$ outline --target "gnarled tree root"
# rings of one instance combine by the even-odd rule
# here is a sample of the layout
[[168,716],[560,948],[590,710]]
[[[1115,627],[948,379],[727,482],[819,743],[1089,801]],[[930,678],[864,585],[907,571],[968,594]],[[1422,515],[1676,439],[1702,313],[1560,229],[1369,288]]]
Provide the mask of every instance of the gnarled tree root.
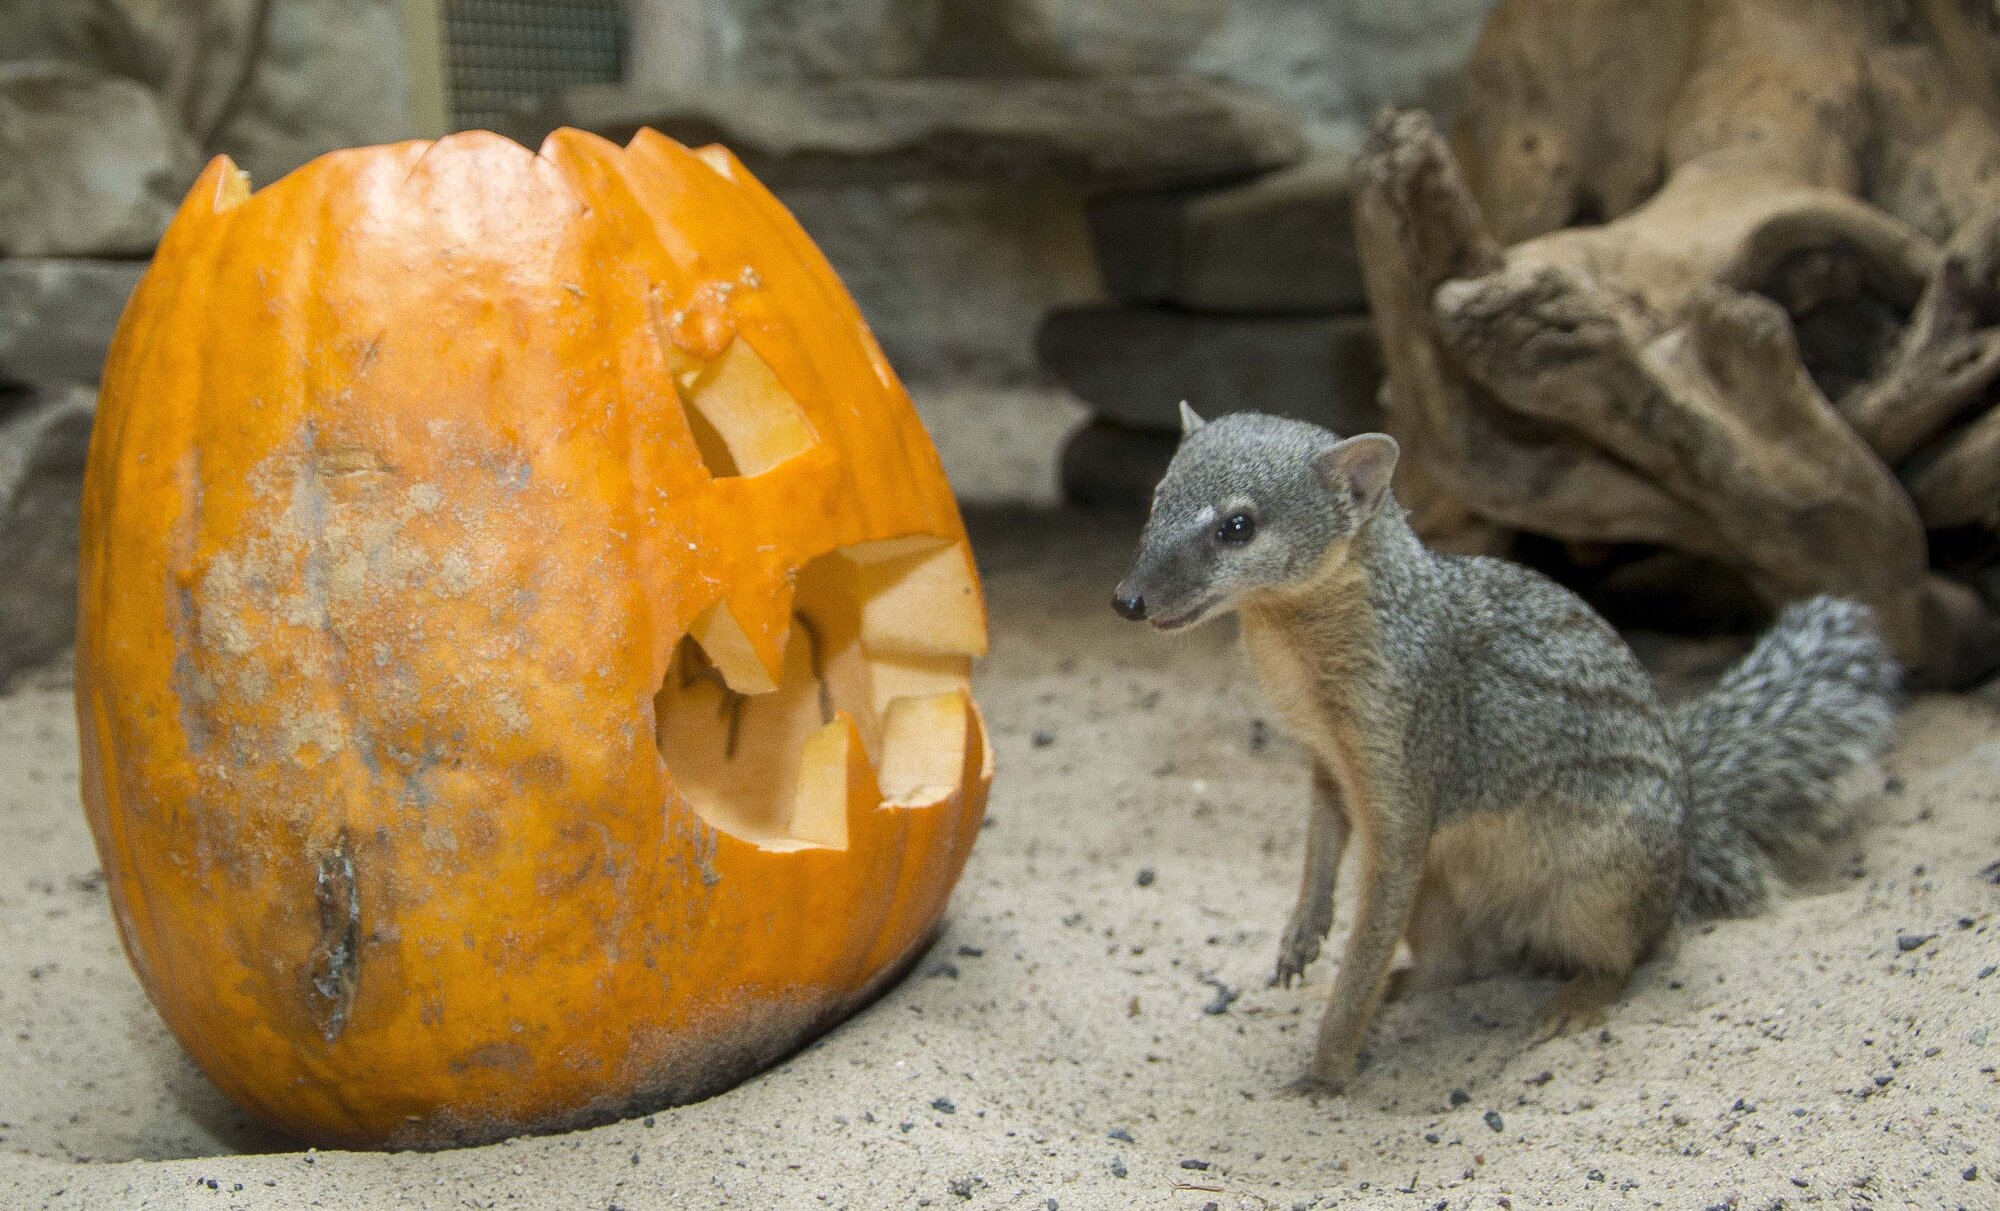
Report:
[[[1985,327],[1984,295],[1968,283],[1992,280],[1983,244],[1940,255],[1931,241],[1864,203],[1822,188],[1730,171],[1693,174],[1603,227],[1559,231],[1501,251],[1443,141],[1422,113],[1385,115],[1358,163],[1357,233],[1388,372],[1383,401],[1389,428],[1407,447],[1408,476],[1398,483],[1421,529],[1448,548],[1498,550],[1515,530],[1572,542],[1653,544],[1735,566],[1770,605],[1821,591],[1865,600],[1921,684],[1956,684],[1989,671],[2000,654],[2000,622],[1978,593],[1929,569],[1925,528],[1989,519],[2000,496],[2000,423],[1983,417],[1939,442],[1936,431],[1964,413],[2000,371],[2000,345]],[[1880,370],[1833,405],[1801,352],[1794,317],[1861,292],[1916,313]],[[1888,463],[1929,444],[1935,447],[1900,482]]]

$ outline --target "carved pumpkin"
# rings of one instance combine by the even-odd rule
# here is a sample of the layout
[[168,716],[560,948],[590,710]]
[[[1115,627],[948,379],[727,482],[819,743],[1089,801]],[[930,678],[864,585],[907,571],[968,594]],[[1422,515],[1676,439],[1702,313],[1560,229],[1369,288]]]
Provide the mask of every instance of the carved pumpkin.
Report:
[[488,133],[330,154],[257,193],[225,158],[210,164],[177,216],[122,322],[106,370],[86,482],[77,682],[85,802],[126,950],[159,1011],[208,1077],[267,1124],[321,1145],[431,1147],[575,1125],[715,1093],[808,1042],[896,976],[925,945],[975,838],[991,773],[984,729],[967,691],[970,660],[985,648],[984,612],[960,517],[921,423],[832,270],[788,214],[729,154],[643,133],[627,148],[563,130],[536,154]]

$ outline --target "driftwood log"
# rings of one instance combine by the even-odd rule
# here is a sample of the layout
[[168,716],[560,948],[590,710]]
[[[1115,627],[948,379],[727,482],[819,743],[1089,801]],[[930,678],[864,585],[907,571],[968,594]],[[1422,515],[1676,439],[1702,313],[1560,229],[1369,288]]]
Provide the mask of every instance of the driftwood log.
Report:
[[1869,601],[1919,685],[1965,685],[2000,662],[2000,356],[2000,23],[1984,0],[1500,0],[1473,55],[1451,145],[1422,113],[1385,114],[1357,163],[1356,231],[1386,364],[1385,418],[1407,453],[1398,488],[1426,536],[1451,550],[1513,551],[1524,534],[1557,541],[1575,562],[1607,566],[1655,560],[1733,571],[1766,606],[1825,590]]

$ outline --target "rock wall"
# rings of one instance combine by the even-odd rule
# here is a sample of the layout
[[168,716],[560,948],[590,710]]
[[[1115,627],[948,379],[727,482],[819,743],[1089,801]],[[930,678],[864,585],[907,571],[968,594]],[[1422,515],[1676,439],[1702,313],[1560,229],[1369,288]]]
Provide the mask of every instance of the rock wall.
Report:
[[638,85],[677,87],[893,75],[1105,76],[1197,72],[1256,86],[1299,107],[1313,125],[1329,132],[1360,127],[1385,103],[1448,111],[1455,97],[1455,78],[1494,0],[635,0],[628,79]]
[[1457,76],[1495,0],[1247,0],[1224,5],[1228,16],[1190,57],[1187,66],[1261,87],[1298,105],[1323,132],[1336,139],[1365,126],[1383,105],[1420,106],[1446,116],[1456,104]]
[[0,690],[4,690],[18,671],[47,659],[69,645],[74,628],[78,565],[78,531],[82,477],[96,396],[89,388],[69,386],[29,391],[0,388],[0,567],[7,571],[0,579]]
[[414,133],[399,0],[0,0],[0,565],[9,573],[0,589],[0,686],[16,670],[46,659],[68,644],[74,607],[80,477],[95,396],[91,389],[119,316],[166,224],[209,153],[227,152],[262,186],[326,150],[409,137]]
[[[206,152],[226,151],[261,184],[320,154],[340,147],[410,138],[414,130],[399,0],[214,0],[203,6],[176,0],[11,0],[0,4],[0,62],[58,61],[104,77],[137,83],[153,93],[164,111]],[[258,51],[255,70],[244,78],[245,60],[254,46]]]
[[[271,181],[320,154],[343,147],[396,141],[416,136],[399,0],[275,0],[264,39],[264,51],[234,114],[214,135],[213,150],[227,152],[259,183]],[[239,35],[243,26],[232,23],[230,33]]]
[[150,252],[200,165],[198,149],[152,90],[130,79],[102,74],[79,64],[55,59],[0,64],[0,213],[0,256],[142,256]]

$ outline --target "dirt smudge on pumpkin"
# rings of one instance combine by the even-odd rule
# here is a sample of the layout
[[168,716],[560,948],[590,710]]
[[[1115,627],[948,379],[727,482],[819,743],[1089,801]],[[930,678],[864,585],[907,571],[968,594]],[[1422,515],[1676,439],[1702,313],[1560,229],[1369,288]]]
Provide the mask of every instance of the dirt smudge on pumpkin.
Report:
[[206,708],[213,695],[213,687],[195,661],[195,647],[199,633],[198,610],[190,576],[199,534],[204,497],[199,450],[190,450],[182,459],[176,473],[186,505],[174,524],[170,541],[170,564],[165,573],[168,581],[168,625],[173,641],[174,657],[170,672],[170,684],[189,754],[198,758],[210,747],[212,732]]
[[453,549],[446,552],[439,561],[439,580],[438,591],[441,596],[452,598],[464,597],[472,588],[474,583],[471,562],[462,550]]
[[287,603],[286,620],[296,626],[322,629],[338,642],[332,631],[329,607],[329,564],[331,555],[325,533],[330,499],[322,479],[316,423],[308,419],[300,426],[300,441],[304,454],[292,482],[286,518],[292,534],[302,541],[305,548],[301,573],[302,593]]
[[200,643],[211,651],[234,657],[246,656],[254,650],[256,643],[240,614],[229,606],[248,599],[248,585],[237,560],[228,552],[215,555],[201,578],[199,603],[191,594],[188,599],[188,609]]
[[[682,1029],[636,1031],[625,1054],[610,1060],[580,1052],[555,1056],[553,1061],[569,1072],[592,1074],[594,1083],[631,1092],[589,1100],[565,1114],[538,1118],[487,1107],[463,1107],[410,1118],[384,1142],[388,1148],[428,1150],[486,1143],[522,1134],[572,1131],[652,1112],[719,1094],[794,1053],[895,982],[928,943],[928,939],[888,969],[891,979],[876,979],[854,995],[843,997],[814,996],[797,990],[775,991],[764,997],[731,997],[710,1005]],[[506,1066],[504,1051],[481,1063],[471,1060],[518,1044],[499,1042],[473,1049],[450,1065],[456,1073],[483,1066],[513,1073],[525,1070]],[[531,1062],[537,1047],[518,1043]]]
[[478,1046],[449,1061],[451,1072],[462,1073],[475,1068],[492,1069],[509,1072],[521,1071],[532,1063],[532,1056],[527,1047],[515,1041],[495,1041]]
[[506,733],[516,735],[525,733],[529,727],[530,721],[518,695],[511,690],[502,689],[492,693],[491,700],[494,712],[500,719]]
[[282,749],[294,761],[301,760],[308,750],[315,750],[320,760],[326,760],[340,753],[347,745],[347,729],[343,720],[332,712],[287,712],[283,720],[280,741]]
[[434,853],[455,855],[460,850],[455,832],[448,826],[440,824],[429,824],[424,827],[421,839],[425,849]]

